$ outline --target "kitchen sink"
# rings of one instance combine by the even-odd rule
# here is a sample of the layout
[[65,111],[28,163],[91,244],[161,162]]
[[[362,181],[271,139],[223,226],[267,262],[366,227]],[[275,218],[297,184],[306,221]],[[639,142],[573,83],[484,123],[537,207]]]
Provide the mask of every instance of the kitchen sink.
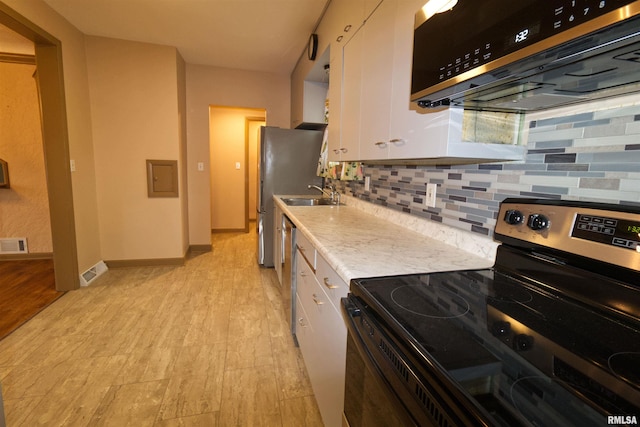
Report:
[[332,205],[337,205],[333,202],[327,198],[308,197],[310,198],[302,197],[297,197],[295,198],[280,198],[284,203],[290,206],[309,206]]

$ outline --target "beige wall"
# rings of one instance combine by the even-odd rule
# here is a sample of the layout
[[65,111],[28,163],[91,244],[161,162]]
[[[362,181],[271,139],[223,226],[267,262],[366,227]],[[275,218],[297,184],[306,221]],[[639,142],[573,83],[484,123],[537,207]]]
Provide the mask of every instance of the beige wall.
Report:
[[[209,109],[210,105],[266,109],[267,122],[270,126],[289,127],[290,119],[290,76],[211,67],[187,64],[187,112],[189,204],[189,220],[190,244],[195,245],[211,244],[211,218],[210,195]],[[203,172],[197,170],[197,162],[202,162],[206,165]]]
[[175,48],[106,38],[87,36],[86,41],[96,168],[96,189],[98,204],[102,254],[104,261],[180,258],[185,254],[184,224],[182,202],[186,203],[184,175],[180,176],[181,195],[176,198],[148,198],[145,159],[178,160],[179,171],[185,166],[180,156],[184,153],[180,150],[181,119],[178,86],[179,63]]
[[72,174],[72,179],[78,260],[79,271],[83,271],[101,260],[96,197],[91,125],[91,114],[89,102],[88,80],[84,44],[84,35],[42,1],[38,0],[1,0],[8,6],[61,41],[66,102],[70,158],[76,161],[77,171]]
[[[230,108],[226,107],[210,107],[210,119],[211,211],[211,230],[241,230],[245,228],[247,206],[245,201],[246,175],[252,176],[251,171],[256,169],[256,156],[253,157],[253,164],[246,162],[247,118],[264,115],[264,110]],[[236,169],[236,162],[241,167]]]
[[52,253],[51,225],[50,221],[42,136],[39,113],[38,93],[34,77],[35,65],[4,63],[0,62],[0,98],[2,102],[0,110],[0,157],[9,163],[11,189],[0,189],[0,237],[26,237],[29,253]]
[[[181,65],[175,49],[113,40],[103,46],[92,36],[85,51],[85,36],[40,0],[1,0],[7,5],[57,38],[61,40],[68,123],[70,159],[75,160],[77,170],[72,175],[74,210],[77,238],[79,271],[84,271],[102,259],[131,259],[180,256],[187,242],[192,245],[210,244],[211,217],[209,171],[209,105],[218,105],[266,109],[267,123],[272,126],[290,127],[290,76],[193,65]],[[154,155],[178,159],[187,155],[186,163],[181,162],[181,191],[188,184],[187,194],[183,191],[179,200],[144,200],[146,193],[131,195],[140,184],[139,175],[144,172],[144,165],[138,169],[131,164]],[[162,223],[166,232],[157,236],[149,227]],[[116,196],[119,191],[111,177],[124,186],[121,200]],[[206,168],[202,173],[197,170],[197,162],[203,162]],[[108,56],[100,57],[96,50],[99,46]],[[89,75],[91,77],[92,99],[89,90]],[[120,46],[122,51],[114,52],[113,46]],[[139,236],[148,236],[152,241],[145,241]],[[155,244],[159,239],[169,244]],[[124,110],[133,113],[125,118]],[[108,98],[109,102],[102,102],[101,96]],[[110,143],[114,145],[114,151],[109,152]],[[179,76],[183,66],[184,80]],[[173,143],[167,143],[166,138],[173,138]],[[163,219],[156,212],[165,212]],[[180,90],[184,90],[185,96],[181,98]],[[155,105],[150,98],[160,101]],[[187,106],[181,110],[180,102]],[[131,143],[127,148],[123,141]]]

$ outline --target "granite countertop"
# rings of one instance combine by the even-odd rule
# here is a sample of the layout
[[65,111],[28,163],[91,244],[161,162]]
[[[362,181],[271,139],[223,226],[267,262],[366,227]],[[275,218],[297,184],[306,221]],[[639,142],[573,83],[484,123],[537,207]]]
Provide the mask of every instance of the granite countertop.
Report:
[[346,283],[355,278],[457,270],[487,268],[493,265],[496,244],[490,238],[473,236],[473,233],[396,212],[350,197],[341,197],[345,205],[335,206],[288,206],[279,198],[296,196],[282,195],[273,197],[275,202],[317,249],[320,254]]

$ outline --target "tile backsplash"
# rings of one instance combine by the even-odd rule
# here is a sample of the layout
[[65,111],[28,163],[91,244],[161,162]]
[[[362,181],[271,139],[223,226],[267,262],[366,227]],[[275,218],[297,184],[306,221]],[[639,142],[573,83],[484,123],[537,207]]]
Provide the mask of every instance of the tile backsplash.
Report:
[[[365,165],[364,175],[371,178],[370,191],[365,191],[362,182],[337,182],[344,192],[360,199],[459,228],[489,236],[493,233],[500,202],[507,197],[520,197],[620,203],[640,206],[640,104],[605,110],[527,121],[528,132],[525,138],[527,152],[524,161],[514,162],[445,166]],[[437,183],[436,207],[430,208],[424,205],[427,183]]]

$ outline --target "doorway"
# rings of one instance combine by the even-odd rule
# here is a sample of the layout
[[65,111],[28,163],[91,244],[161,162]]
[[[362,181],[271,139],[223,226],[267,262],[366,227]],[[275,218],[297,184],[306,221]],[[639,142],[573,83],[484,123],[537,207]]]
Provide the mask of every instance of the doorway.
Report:
[[246,169],[245,179],[246,209],[247,227],[250,227],[250,223],[257,221],[258,204],[258,192],[260,149],[260,128],[265,125],[265,120],[263,116],[261,117],[245,117],[245,162],[248,166]]
[[71,179],[69,164],[69,148],[62,66],[62,53],[60,41],[0,2],[0,24],[33,42],[37,69],[36,77],[41,115],[41,123],[48,195],[54,270],[56,289],[62,291],[77,289],[80,285],[78,270],[75,225]]
[[211,208],[211,232],[249,231],[251,215],[257,211],[256,205],[258,164],[258,128],[266,123],[266,110],[262,109],[218,106],[209,106],[209,121]]

